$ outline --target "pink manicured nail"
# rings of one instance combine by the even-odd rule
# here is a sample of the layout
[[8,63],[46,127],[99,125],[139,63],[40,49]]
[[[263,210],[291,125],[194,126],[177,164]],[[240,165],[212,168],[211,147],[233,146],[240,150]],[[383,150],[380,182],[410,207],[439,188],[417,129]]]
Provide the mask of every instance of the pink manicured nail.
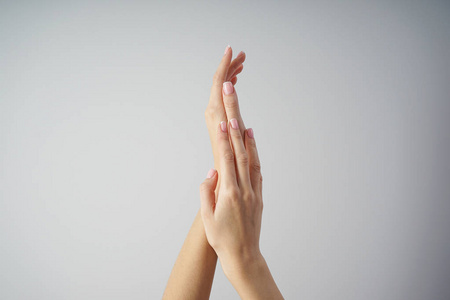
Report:
[[222,132],[227,132],[227,125],[225,121],[222,121],[220,124],[220,125]]
[[252,128],[248,128],[247,131],[248,135],[250,138],[254,138],[254,132]]
[[228,50],[230,47],[230,45],[227,45],[226,49],[225,47],[224,55],[227,54]]
[[214,171],[216,170],[212,168],[208,171],[207,176],[207,178],[212,178],[214,175],[216,171]]
[[233,118],[233,119],[230,120],[231,126],[233,129],[239,129],[238,121],[237,120]]
[[224,82],[223,85],[223,90],[225,95],[229,95],[233,93],[234,89],[232,83],[228,81],[229,82]]
[[238,55],[235,57],[238,57],[244,54],[244,51],[240,51]]

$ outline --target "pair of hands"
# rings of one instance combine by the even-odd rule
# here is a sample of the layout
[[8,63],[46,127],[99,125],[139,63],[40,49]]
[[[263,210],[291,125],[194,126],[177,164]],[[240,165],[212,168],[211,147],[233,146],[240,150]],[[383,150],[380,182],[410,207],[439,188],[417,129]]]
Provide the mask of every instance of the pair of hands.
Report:
[[259,247],[259,242],[263,204],[262,199],[262,179],[259,160],[253,130],[249,129],[246,130],[239,110],[238,99],[234,85],[237,80],[236,75],[242,71],[245,55],[242,51],[232,62],[232,49],[227,47],[221,62],[214,76],[210,99],[205,115],[213,150],[216,170],[212,169],[208,172],[207,179],[200,185],[201,205],[201,214],[208,242],[215,251],[220,260],[226,276],[232,281],[245,267],[254,262],[262,259]]
[[171,273],[163,298],[168,299],[209,299],[217,258],[219,258],[224,272],[242,299],[284,299],[281,294],[259,249],[259,239],[261,227],[262,207],[262,180],[257,150],[252,128],[246,130],[240,114],[237,95],[233,85],[237,82],[237,76],[243,69],[245,54],[242,52],[232,61],[232,49],[228,46],[214,77],[210,99],[205,115],[212,146],[216,171],[212,168],[200,188],[201,196],[201,210],[195,219],[182,247]]

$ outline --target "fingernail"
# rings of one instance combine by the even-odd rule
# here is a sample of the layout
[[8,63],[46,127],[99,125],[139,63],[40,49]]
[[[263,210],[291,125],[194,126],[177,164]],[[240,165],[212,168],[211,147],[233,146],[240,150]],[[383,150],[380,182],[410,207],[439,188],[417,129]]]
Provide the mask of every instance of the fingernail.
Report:
[[222,121],[220,124],[220,125],[222,132],[227,132],[227,125],[225,121]]
[[230,47],[230,45],[227,45],[226,49],[225,47],[224,55],[227,54],[228,50]]
[[216,170],[212,168],[208,171],[207,176],[207,178],[212,178],[214,175],[216,171],[214,171]]
[[229,82],[224,82],[223,85],[223,90],[225,95],[229,95],[233,93],[234,89],[232,83],[228,81]]
[[239,129],[238,121],[234,118],[230,120],[231,126],[233,129]]
[[238,57],[244,54],[245,52],[244,51],[240,51],[238,55],[236,56]]
[[254,132],[252,128],[248,128],[247,131],[248,135],[250,138],[254,138]]

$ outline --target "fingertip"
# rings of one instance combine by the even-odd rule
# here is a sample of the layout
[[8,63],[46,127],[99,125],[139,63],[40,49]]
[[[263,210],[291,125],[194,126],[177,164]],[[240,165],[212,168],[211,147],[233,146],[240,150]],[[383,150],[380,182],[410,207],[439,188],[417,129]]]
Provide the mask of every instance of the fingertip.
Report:
[[213,168],[211,168],[208,172],[206,177],[209,179],[214,177],[217,171]]
[[228,45],[225,49],[223,57],[224,60],[228,60],[227,59],[231,62],[232,54],[232,49],[230,45]]
[[234,93],[234,89],[233,85],[231,81],[227,81],[223,83],[223,91],[224,95],[229,96],[227,95],[232,95]]
[[247,131],[247,135],[250,137],[248,138],[254,139],[254,132],[252,128],[248,128]]
[[224,52],[224,55],[226,55],[231,47],[229,46],[231,45],[227,45]]
[[254,133],[252,128],[247,128],[245,131],[244,136],[245,134],[245,143],[246,149],[252,149],[256,148],[256,145],[254,137]]
[[238,119],[232,118],[234,119],[229,120],[230,126],[233,129],[238,130],[239,128],[239,124],[237,120]]
[[219,125],[219,129],[220,127],[221,132],[226,133],[227,131],[227,125],[225,121],[221,121]]
[[224,143],[221,142],[224,141],[228,141],[229,137],[228,134],[229,128],[228,130],[227,122],[223,121],[221,121],[218,125],[216,134],[216,138],[219,144],[218,145],[219,149],[223,148],[224,147]]

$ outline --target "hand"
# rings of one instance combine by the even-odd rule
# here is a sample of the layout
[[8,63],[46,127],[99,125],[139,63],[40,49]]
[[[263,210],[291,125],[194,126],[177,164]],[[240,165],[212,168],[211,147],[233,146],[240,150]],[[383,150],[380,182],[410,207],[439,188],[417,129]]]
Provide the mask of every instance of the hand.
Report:
[[[213,77],[213,83],[211,89],[209,102],[205,111],[205,117],[212,147],[216,170],[220,170],[217,147],[216,134],[216,125],[223,120],[227,121],[233,118],[238,120],[242,136],[244,134],[245,126],[242,120],[237,99],[233,97],[224,97],[223,90],[224,83],[234,90],[234,85],[237,81],[237,76],[243,69],[243,63],[246,58],[245,52],[240,52],[232,62],[232,48],[227,47],[218,68]],[[225,82],[230,82],[230,84]]]
[[[210,171],[208,178],[201,186],[201,213],[208,241],[217,254],[227,277],[236,272],[250,261],[261,258],[259,242],[263,204],[262,199],[262,178],[260,172],[260,164],[252,129],[245,130],[244,139],[239,129],[239,125],[236,119],[231,119],[229,129],[226,122],[222,121],[217,128],[216,136],[218,147],[221,169],[220,180],[215,170]],[[220,185],[217,196],[214,191],[216,187],[219,179]],[[231,144],[230,146],[228,130],[231,137]]]
[[[200,187],[201,195],[201,213],[207,240],[218,256],[225,274],[240,295],[242,299],[284,299],[281,294],[260,251],[259,242],[263,206],[262,197],[262,179],[259,159],[252,129],[245,130],[240,114],[237,96],[234,88],[235,80],[228,82],[223,82],[231,59],[231,49],[227,48],[221,63],[215,75],[209,104],[205,114],[213,150],[215,165],[220,168],[219,173],[212,168],[208,174],[207,178]],[[225,120],[229,120],[229,128]]]
[[[240,132],[238,123],[236,119],[231,119],[229,129],[223,120],[217,128],[217,137],[219,156],[221,167],[221,176],[212,168],[208,174],[208,178],[200,185],[201,201],[201,213],[207,239],[219,258],[225,274],[237,291],[242,299],[284,299],[281,294],[260,251],[259,242],[263,204],[262,199],[262,180],[258,155],[252,129],[245,130],[244,139]],[[221,184],[216,195],[215,190],[219,180]],[[228,130],[231,137],[231,147],[229,141]]]
[[[203,223],[199,212],[191,227],[169,278],[163,299],[209,299],[217,258],[216,252],[210,247],[205,235]],[[214,77],[214,83],[211,93],[210,105],[208,105],[207,124],[209,130],[215,131],[216,125],[219,121],[227,118],[226,114],[222,101],[222,85],[224,81],[229,81],[231,85],[236,84],[238,74],[242,71],[243,67],[242,63],[245,59],[245,55],[242,51],[230,64],[232,52],[227,46],[227,50],[222,59],[219,69]],[[214,138],[213,151],[217,159],[215,147],[216,142]],[[240,111],[235,104],[233,111]],[[230,115],[235,115],[235,112],[230,112]]]

